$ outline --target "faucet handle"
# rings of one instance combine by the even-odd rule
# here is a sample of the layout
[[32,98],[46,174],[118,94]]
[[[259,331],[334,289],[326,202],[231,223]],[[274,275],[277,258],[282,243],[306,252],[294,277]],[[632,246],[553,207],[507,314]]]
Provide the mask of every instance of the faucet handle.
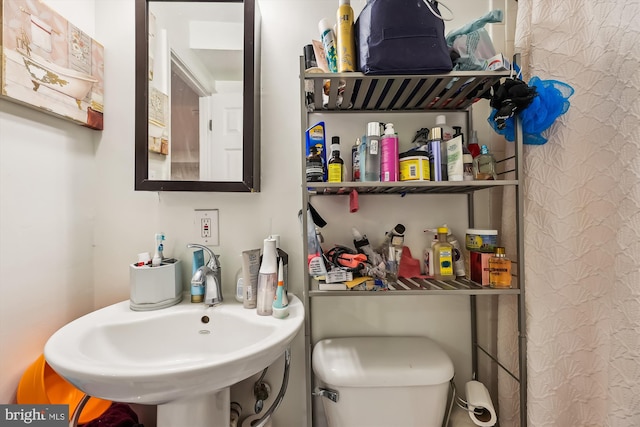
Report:
[[220,268],[220,264],[218,258],[218,256],[210,249],[206,246],[199,244],[194,243],[190,243],[186,245],[189,248],[197,248],[202,249],[208,253],[209,257],[209,261],[206,263],[207,267],[208,267],[214,270]]

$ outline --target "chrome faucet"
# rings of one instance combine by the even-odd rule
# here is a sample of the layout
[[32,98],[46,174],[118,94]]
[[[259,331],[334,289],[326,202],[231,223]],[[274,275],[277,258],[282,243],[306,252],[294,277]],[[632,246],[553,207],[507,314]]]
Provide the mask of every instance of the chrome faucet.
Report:
[[203,245],[190,243],[186,245],[189,248],[195,248],[202,249],[207,252],[209,256],[209,260],[206,265],[199,267],[191,279],[191,284],[197,286],[204,286],[204,305],[213,306],[221,304],[223,300],[221,285],[221,267],[217,256],[207,247]]

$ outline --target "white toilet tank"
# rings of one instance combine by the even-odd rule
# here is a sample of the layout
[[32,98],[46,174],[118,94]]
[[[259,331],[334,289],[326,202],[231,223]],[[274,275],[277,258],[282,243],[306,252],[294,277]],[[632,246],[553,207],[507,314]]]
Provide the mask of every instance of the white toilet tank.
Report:
[[321,387],[338,392],[338,399],[336,403],[325,397],[321,397],[329,427],[441,427],[445,414],[450,381],[454,374],[453,362],[437,343],[427,337],[351,337],[321,340],[315,345],[312,355],[312,367]]

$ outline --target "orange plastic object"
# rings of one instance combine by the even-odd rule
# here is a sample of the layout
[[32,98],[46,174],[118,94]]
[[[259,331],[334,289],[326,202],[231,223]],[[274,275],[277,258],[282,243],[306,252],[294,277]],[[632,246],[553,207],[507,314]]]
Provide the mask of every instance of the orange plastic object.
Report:
[[[26,369],[19,383],[16,396],[18,404],[69,404],[69,417],[71,417],[84,395],[84,393],[72,385],[54,371],[45,360],[44,355],[40,355],[37,360]],[[92,397],[91,397],[86,404],[79,418],[79,424],[84,424],[89,422],[100,416],[108,409],[112,402]]]

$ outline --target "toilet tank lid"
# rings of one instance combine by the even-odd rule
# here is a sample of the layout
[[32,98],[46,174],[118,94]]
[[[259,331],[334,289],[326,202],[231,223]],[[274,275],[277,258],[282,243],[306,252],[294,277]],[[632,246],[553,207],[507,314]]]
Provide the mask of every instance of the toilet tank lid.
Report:
[[312,360],[313,371],[326,385],[333,386],[364,387],[390,387],[435,385],[447,382],[453,378],[454,370],[452,361],[442,348],[434,341],[425,337],[350,337],[326,339],[318,342],[313,349]]

